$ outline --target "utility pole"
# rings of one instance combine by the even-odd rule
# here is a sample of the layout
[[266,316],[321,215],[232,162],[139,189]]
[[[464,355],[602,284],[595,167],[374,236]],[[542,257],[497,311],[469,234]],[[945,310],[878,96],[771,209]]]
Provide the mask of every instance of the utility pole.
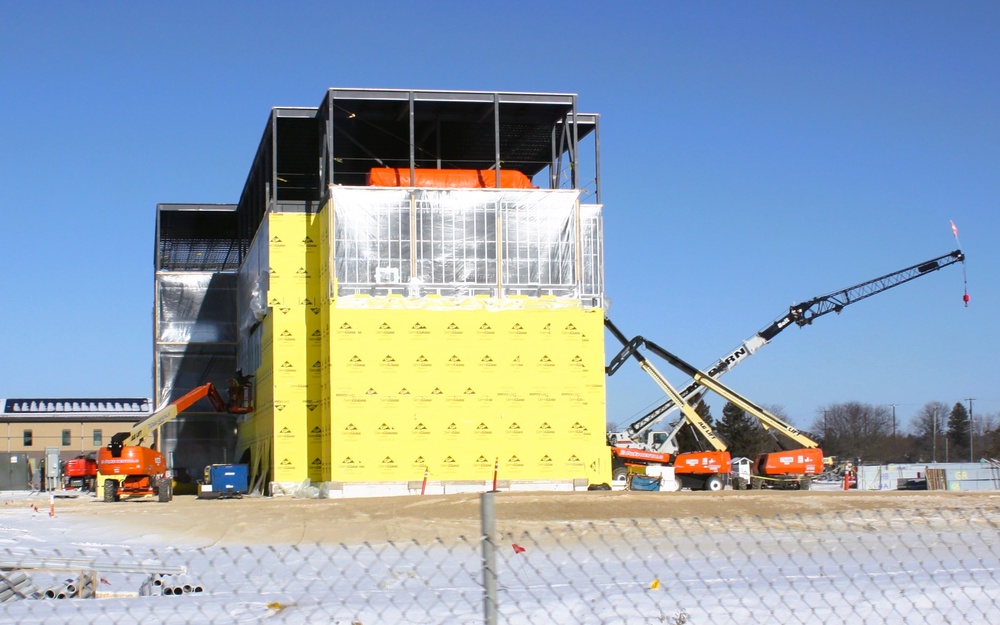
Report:
[[932,414],[932,429],[933,451],[933,462],[936,463],[937,461],[936,452],[937,454],[937,426],[938,410],[936,406],[934,406]]
[[892,409],[892,435],[895,440],[896,434],[896,414],[895,409],[898,404],[892,403],[890,405]]
[[968,397],[964,398],[969,402],[969,421],[970,435],[969,433],[970,441],[970,463],[974,462],[973,441],[973,423],[972,402],[976,398]]

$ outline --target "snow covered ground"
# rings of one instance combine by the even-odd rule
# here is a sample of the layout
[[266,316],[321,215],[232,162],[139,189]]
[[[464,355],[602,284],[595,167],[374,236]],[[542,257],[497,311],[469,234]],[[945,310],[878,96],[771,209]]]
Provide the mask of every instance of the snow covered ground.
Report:
[[[559,522],[497,537],[497,622],[513,624],[846,623],[1000,623],[1000,525],[995,502],[978,509],[883,509],[767,517],[690,517]],[[99,575],[98,599],[44,599],[7,601],[0,609],[0,623],[247,623],[252,622],[360,624],[393,623],[484,623],[482,545],[479,536],[442,535],[436,540],[355,543],[331,534],[319,544],[178,544],[165,530],[103,523],[99,514],[48,513],[48,500],[7,495],[0,509],[0,558],[6,562],[29,559],[67,567],[60,571],[28,571],[40,589],[74,576],[80,559],[91,560]],[[205,588],[201,593],[140,596],[139,590],[154,569],[186,570],[187,580]],[[773,497],[775,506],[789,500]]]

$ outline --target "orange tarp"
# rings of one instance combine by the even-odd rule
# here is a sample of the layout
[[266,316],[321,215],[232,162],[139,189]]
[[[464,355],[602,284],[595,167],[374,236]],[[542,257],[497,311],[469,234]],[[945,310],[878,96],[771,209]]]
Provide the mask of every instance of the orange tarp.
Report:
[[[411,185],[409,168],[372,168],[368,177],[368,186],[389,187],[406,187],[463,188],[496,188],[496,170],[454,169],[431,169],[421,168],[415,170],[416,183]],[[535,188],[528,177],[520,171],[512,170],[500,170],[500,187],[526,189]]]

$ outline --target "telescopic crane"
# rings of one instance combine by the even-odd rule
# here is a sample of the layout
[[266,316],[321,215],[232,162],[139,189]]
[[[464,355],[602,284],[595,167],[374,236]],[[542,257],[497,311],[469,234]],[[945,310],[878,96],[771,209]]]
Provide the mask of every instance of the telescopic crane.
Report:
[[[949,253],[847,288],[814,298],[791,306],[786,313],[727,353],[710,367],[704,370],[711,379],[719,377],[755,353],[785,329],[793,325],[804,326],[809,325],[816,319],[832,312],[839,313],[847,306],[953,264],[964,262],[966,256],[960,249]],[[648,441],[634,442],[647,430],[677,407],[674,398],[669,398],[621,431],[608,433],[608,443],[612,446],[630,447],[637,451],[654,451],[662,453],[672,453],[676,451],[675,436],[686,421],[680,420],[671,432],[651,432]],[[679,390],[679,394],[693,404],[697,404],[697,395],[704,392],[704,386],[693,379],[689,384]]]

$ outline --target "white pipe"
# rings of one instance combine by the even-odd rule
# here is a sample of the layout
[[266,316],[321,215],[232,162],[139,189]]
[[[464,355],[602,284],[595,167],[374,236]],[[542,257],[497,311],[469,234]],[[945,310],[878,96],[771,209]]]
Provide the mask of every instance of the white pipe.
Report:
[[188,570],[183,566],[167,566],[156,564],[121,564],[93,559],[81,558],[46,558],[42,559],[26,558],[0,558],[0,569],[35,569],[50,570],[54,569],[64,571],[68,569],[76,569],[114,573],[144,573],[160,575],[177,574],[185,574]]
[[20,571],[16,571],[6,576],[0,575],[0,584],[6,583],[12,587],[16,586],[28,579],[26,574]]

